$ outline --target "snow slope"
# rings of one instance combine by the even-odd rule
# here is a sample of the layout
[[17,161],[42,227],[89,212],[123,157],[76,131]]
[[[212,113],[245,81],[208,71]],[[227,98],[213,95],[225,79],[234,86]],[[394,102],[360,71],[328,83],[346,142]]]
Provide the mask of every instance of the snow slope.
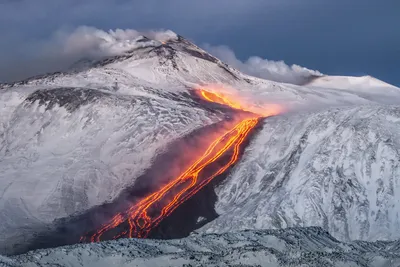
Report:
[[0,236],[2,240],[10,238],[15,242],[21,228],[27,228],[30,223],[50,223],[53,219],[64,217],[112,200],[126,187],[133,184],[135,180],[150,164],[155,154],[171,141],[197,128],[211,123],[217,120],[217,116],[194,106],[190,102],[171,100],[167,98],[154,98],[128,95],[122,96],[87,88],[60,88],[33,93],[13,111],[8,126],[0,136],[1,189],[0,194]]
[[[219,90],[239,97],[256,111],[272,103],[281,105],[286,112],[320,111],[334,107],[344,107],[366,105],[363,112],[376,112],[376,105],[399,102],[400,94],[398,88],[384,86],[377,92],[364,85],[361,93],[359,88],[337,89],[344,86],[334,86],[337,82],[334,78],[328,87],[318,83],[302,86],[273,82],[244,75],[177,35],[170,34],[168,39],[162,42],[142,37],[135,39],[130,49],[122,54],[99,61],[75,65],[69,72],[49,74],[12,84],[0,84],[0,227],[0,251],[6,251],[16,244],[25,240],[35,227],[51,222],[55,219],[78,213],[96,205],[113,200],[147,168],[151,166],[151,159],[169,143],[196,129],[223,119],[223,113],[195,103],[188,93],[193,88],[212,85]],[[343,114],[336,118],[333,111],[289,118],[281,117],[268,121],[277,121],[273,125],[286,141],[270,143],[267,126],[257,139],[261,155],[273,149],[278,153],[289,154],[287,146],[301,145],[299,136],[289,142],[291,128],[301,121],[305,124],[312,122],[304,120],[316,118],[306,131],[314,130],[321,135],[323,131],[319,122],[325,119],[335,126],[349,109],[343,109]],[[398,216],[392,212],[389,216],[390,220],[376,230],[390,229],[386,234],[378,235],[367,230],[357,230],[338,234],[343,227],[333,230],[337,237],[372,239],[386,236],[398,229],[399,219],[390,216]],[[253,166],[252,149],[241,166],[245,168],[258,168],[259,172],[250,172],[258,177],[274,173],[274,166],[265,161]],[[216,205],[221,213],[219,232],[227,224],[222,213],[228,208],[224,203],[233,203],[222,194],[231,190],[229,184],[220,190],[220,202]],[[302,221],[296,225],[321,225],[319,215],[310,208],[310,215],[304,215]],[[242,210],[241,214],[255,210],[269,193],[267,186],[261,185],[265,190],[257,200],[249,201],[248,211]],[[241,186],[236,194],[248,193],[241,183],[249,175],[241,177],[234,174],[226,180]],[[335,152],[348,136],[344,133],[333,145],[324,148],[324,153]],[[368,135],[360,135],[360,139],[368,145],[386,141],[386,136],[379,135],[370,142]],[[393,179],[397,173],[397,165],[391,162],[385,170],[387,179]],[[273,224],[264,216],[265,221],[254,225],[247,223],[245,227],[285,226],[285,223]],[[390,207],[392,190],[383,190],[385,202],[381,208]],[[355,158],[354,163],[369,169],[372,161],[363,162],[364,158]],[[380,116],[376,123],[386,133],[389,129]],[[332,209],[331,193],[327,198],[324,210]],[[307,172],[309,165],[301,164],[295,172]],[[364,198],[375,198],[376,192],[369,190],[359,191],[371,195]],[[370,176],[371,184],[379,183],[380,176]],[[359,179],[345,172],[342,179]],[[352,201],[363,203],[364,196],[356,196]],[[236,226],[232,225],[226,228],[241,228],[241,218]],[[350,154],[343,154],[343,165],[347,161]],[[335,224],[328,215],[326,225]],[[356,227],[357,221],[351,229],[365,228],[364,224]],[[397,123],[393,123],[392,134],[395,135]],[[314,175],[320,177],[324,173],[319,171]],[[274,160],[283,167],[284,161]],[[298,179],[294,173],[289,180]],[[392,151],[399,149],[395,142]],[[386,218],[375,214],[367,216]],[[398,208],[396,203],[390,210]],[[392,115],[394,122],[398,115]],[[336,227],[324,227],[331,230]],[[312,176],[309,183],[315,180]]]
[[220,217],[203,228],[205,232],[223,232],[241,229],[260,229],[309,226],[320,226],[327,230],[334,236],[342,240],[365,240],[396,239],[400,238],[400,143],[400,106],[372,106],[368,105],[359,107],[335,108],[320,112],[314,112],[306,114],[289,114],[266,119],[262,130],[252,142],[246,153],[229,178],[217,191],[219,200],[216,205]]
[[308,84],[308,86],[313,87],[324,89],[328,88],[341,90],[345,92],[350,92],[359,96],[363,98],[378,102],[381,102],[393,104],[399,104],[398,94],[400,89],[394,86],[370,76],[355,77],[347,76],[323,76],[315,79]]
[[372,90],[382,88],[395,89],[399,89],[392,85],[382,81],[370,76],[353,77],[349,76],[323,76],[313,79],[308,85],[326,88],[347,89],[363,89],[371,91]]
[[21,266],[31,267],[40,266],[69,266],[73,267],[86,266],[177,266],[269,266],[313,266],[318,267],[323,266],[354,267],[358,266],[369,267],[394,267],[400,264],[399,242],[381,243],[354,242],[348,244],[340,243],[320,228],[293,228],[295,229],[252,231],[235,232],[218,235],[214,234],[204,235],[194,234],[187,238],[176,240],[156,240],[124,239],[94,244],[76,245],[52,249],[34,251],[10,258],[0,258],[0,266],[14,267]]

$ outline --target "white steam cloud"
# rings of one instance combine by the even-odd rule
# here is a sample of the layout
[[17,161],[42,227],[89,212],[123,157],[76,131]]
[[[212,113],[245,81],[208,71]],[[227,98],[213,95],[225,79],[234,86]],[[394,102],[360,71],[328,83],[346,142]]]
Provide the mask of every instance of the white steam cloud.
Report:
[[148,37],[156,42],[161,42],[172,38],[176,38],[176,34],[171,31],[155,31],[141,32],[131,29],[124,30],[120,29],[105,31],[96,28],[84,26],[82,26],[71,32],[59,31],[55,33],[51,39],[47,41],[43,47],[46,54],[61,60],[61,63],[66,63],[70,64],[82,58],[97,59],[109,56],[118,55],[141,46],[142,42],[135,42],[142,36]]
[[315,76],[323,76],[320,72],[315,70],[311,70],[298,65],[289,66],[283,61],[274,61],[266,59],[263,59],[257,56],[252,56],[243,62],[237,58],[233,50],[226,46],[212,46],[207,44],[203,46],[203,48],[221,60],[246,74],[265,79],[281,82],[300,84],[306,83],[309,79]]
[[45,73],[65,70],[81,59],[89,59],[94,60],[109,56],[118,55],[143,45],[141,42],[136,42],[137,38],[144,36],[148,37],[156,42],[161,42],[172,39],[177,38],[177,36],[174,32],[167,30],[141,32],[131,29],[119,29],[106,31],[92,27],[85,26],[81,26],[72,31],[60,30],[54,33],[50,38],[29,44],[29,50],[24,47],[19,51],[20,57],[18,60],[8,60],[0,64],[0,81],[13,81],[23,79],[32,76]]
[[56,33],[50,43],[53,48],[58,49],[60,53],[70,56],[71,55],[82,55],[95,58],[100,57],[120,54],[122,53],[138,47],[139,44],[135,40],[141,36],[146,36],[150,38],[161,42],[172,38],[176,38],[176,34],[171,31],[157,31],[141,32],[131,29],[121,30],[123,29],[110,30],[107,32],[93,27],[81,26],[71,33],[61,32]]
[[[141,32],[133,29],[119,29],[106,31],[92,27],[85,26],[81,26],[72,31],[59,30],[46,40],[32,44],[30,48],[36,53],[30,53],[25,56],[23,61],[8,62],[7,69],[3,73],[9,74],[8,81],[22,79],[31,76],[48,72],[52,72],[66,69],[81,59],[87,59],[94,60],[123,53],[143,45],[141,42],[135,42],[139,37],[144,36],[148,37],[155,42],[162,42],[177,38],[177,36],[174,32],[167,30]],[[226,63],[234,67],[247,74],[266,79],[282,82],[301,84],[307,82],[310,77],[322,75],[318,71],[314,71],[297,65],[288,66],[282,61],[272,61],[258,57],[251,57],[244,62],[240,61],[229,47],[225,46],[216,46],[204,45],[205,49]]]

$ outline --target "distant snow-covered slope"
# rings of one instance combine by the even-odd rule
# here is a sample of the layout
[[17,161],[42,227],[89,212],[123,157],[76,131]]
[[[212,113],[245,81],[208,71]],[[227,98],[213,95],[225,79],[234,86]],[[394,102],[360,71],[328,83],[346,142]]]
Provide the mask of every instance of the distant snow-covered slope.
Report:
[[10,258],[0,258],[0,266],[14,267],[21,266],[31,267],[62,266],[80,267],[87,266],[134,266],[138,267],[147,266],[242,266],[264,266],[268,267],[301,266],[318,267],[322,266],[353,267],[397,267],[400,263],[399,242],[380,243],[355,242],[347,244],[338,242],[322,229],[314,227],[314,228],[234,232],[218,235],[213,234],[205,235],[199,235],[195,234],[181,240],[152,240],[122,239],[115,241],[92,244],[83,244],[51,249],[34,251]]
[[372,90],[382,88],[399,89],[392,85],[382,81],[370,76],[353,77],[349,76],[320,76],[322,77],[317,77],[310,82],[309,85],[328,88],[345,89],[361,89]]
[[321,112],[314,112],[306,114],[289,114],[266,119],[263,128],[253,141],[233,173],[217,191],[219,200],[216,205],[220,217],[205,226],[203,230],[209,232],[223,232],[241,229],[258,229],[309,226],[320,226],[327,230],[334,236],[342,240],[372,240],[400,238],[400,106],[372,106],[336,108]]
[[308,85],[310,87],[315,87],[325,89],[329,88],[332,89],[338,89],[344,92],[350,92],[363,98],[376,102],[380,102],[392,104],[399,104],[400,102],[398,96],[400,88],[394,86],[370,76],[355,77],[345,76],[323,76],[312,80]]

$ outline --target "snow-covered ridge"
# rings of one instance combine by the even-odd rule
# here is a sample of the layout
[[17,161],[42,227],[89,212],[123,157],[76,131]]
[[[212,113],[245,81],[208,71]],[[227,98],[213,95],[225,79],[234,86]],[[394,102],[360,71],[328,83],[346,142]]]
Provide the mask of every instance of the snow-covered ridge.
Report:
[[371,243],[365,242],[341,243],[333,238],[326,232],[319,228],[299,228],[280,230],[246,231],[228,233],[219,235],[213,234],[204,235],[194,234],[187,238],[176,240],[159,240],[125,239],[92,244],[81,244],[59,248],[34,251],[10,258],[0,258],[0,266],[14,267],[21,266],[31,267],[62,266],[80,267],[87,266],[175,266],[269,266],[307,266],[314,267],[327,266],[394,267],[400,265],[399,241],[387,243]]
[[368,106],[336,108],[321,112],[311,112],[307,114],[290,114],[267,119],[261,132],[254,140],[230,177],[217,191],[219,196],[216,208],[221,217],[205,226],[203,230],[209,232],[225,232],[240,229],[257,229],[311,226],[321,226],[337,238],[344,240],[390,240],[400,238],[400,161],[400,106]]
[[393,89],[398,88],[390,84],[367,75],[367,76],[356,77],[346,76],[323,76],[316,78],[309,83],[309,85],[327,88],[344,89],[369,89],[380,88],[384,87]]

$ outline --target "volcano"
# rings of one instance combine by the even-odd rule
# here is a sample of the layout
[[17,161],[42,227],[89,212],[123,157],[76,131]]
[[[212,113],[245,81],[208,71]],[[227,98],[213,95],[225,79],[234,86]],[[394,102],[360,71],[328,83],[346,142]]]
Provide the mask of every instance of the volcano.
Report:
[[400,89],[371,77],[338,77],[332,76],[312,77],[303,85],[280,83],[248,76],[229,66],[179,35],[170,34],[169,39],[161,41],[142,37],[135,40],[139,44],[127,52],[100,60],[75,64],[69,71],[43,75],[18,82],[0,85],[0,222],[0,253],[11,255],[42,248],[131,237],[168,239],[188,236],[194,231],[212,234],[238,231],[244,229],[278,229],[290,227],[320,227],[341,240],[390,240],[400,238],[400,203],[398,199],[400,184],[397,178],[400,174],[398,133],[400,128]]

